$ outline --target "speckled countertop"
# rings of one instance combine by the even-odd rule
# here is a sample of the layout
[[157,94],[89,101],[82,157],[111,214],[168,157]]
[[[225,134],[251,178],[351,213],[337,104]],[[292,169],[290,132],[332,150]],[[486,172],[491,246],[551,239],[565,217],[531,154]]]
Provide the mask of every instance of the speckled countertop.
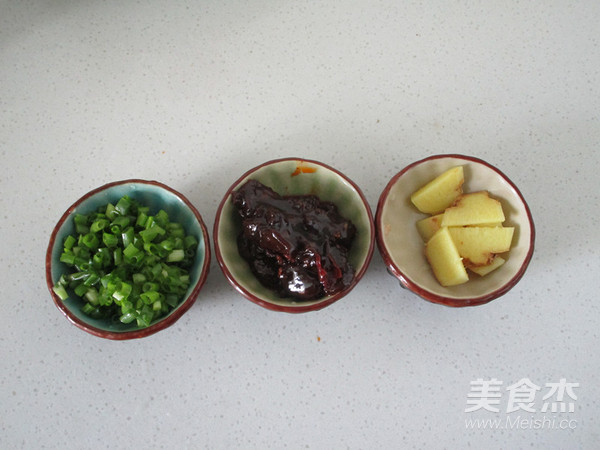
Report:
[[[599,338],[600,244],[598,225],[600,156],[600,3],[596,1],[504,2],[314,2],[168,1],[128,2],[112,1],[0,2],[0,218],[2,300],[0,304],[0,448],[326,448],[596,448],[600,437]],[[135,177],[159,180],[189,196],[211,229],[218,203],[231,183],[247,169],[274,157],[297,156],[320,160],[344,172],[362,188],[373,210],[388,179],[409,163],[435,153],[462,153],[485,159],[505,172],[519,187],[530,205],[537,227],[536,252],[525,278],[505,296],[485,306],[457,310],[430,304],[401,289],[376,253],[365,277],[350,295],[320,312],[292,315],[268,311],[244,299],[228,284],[213,258],[211,274],[195,305],[173,327],[145,339],[123,342],[101,340],[72,326],[53,305],[45,284],[44,258],[50,232],[63,211],[82,194],[108,181]]]

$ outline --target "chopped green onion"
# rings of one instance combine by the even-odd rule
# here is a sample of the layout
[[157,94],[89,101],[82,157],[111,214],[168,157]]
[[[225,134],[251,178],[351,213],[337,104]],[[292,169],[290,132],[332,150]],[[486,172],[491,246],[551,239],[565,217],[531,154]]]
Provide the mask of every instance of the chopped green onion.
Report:
[[175,240],[173,239],[165,239],[158,245],[167,252],[168,252],[172,251],[175,247]]
[[89,232],[88,219],[87,215],[77,214],[74,217],[74,221],[75,229],[78,234],[84,234],[88,232]]
[[142,291],[145,292],[151,291],[155,291],[159,289],[159,284],[155,282],[145,282],[142,286]]
[[112,221],[111,226],[117,226],[121,228],[122,229],[130,225],[131,221],[129,217],[127,216],[118,216]]
[[139,212],[136,221],[136,226],[143,227],[145,227],[146,222],[148,219],[148,217],[146,213],[144,212]]
[[91,249],[95,249],[99,246],[99,241],[98,237],[95,233],[91,232],[89,232],[82,237],[82,244]]
[[92,287],[88,289],[84,295],[85,299],[90,303],[95,306],[98,302],[98,291],[94,288]]
[[167,258],[167,262],[178,262],[183,260],[185,255],[184,250],[180,249],[176,249],[174,250],[168,254]]
[[88,286],[84,285],[86,284],[81,283],[74,288],[74,291],[77,296],[82,297],[86,294],[88,290]]
[[72,235],[69,235],[65,240],[64,245],[64,249],[67,250],[71,250],[77,241]]
[[135,235],[134,233],[134,229],[133,227],[129,227],[123,231],[121,235],[122,240],[123,244],[123,247],[127,247],[131,244],[133,244]]
[[117,266],[121,265],[123,258],[122,248],[116,248],[113,253],[113,257],[114,265]]
[[97,284],[100,280],[100,276],[98,274],[94,273],[90,273],[87,277],[83,283],[84,285],[89,286],[93,286]]
[[188,249],[197,247],[198,243],[198,241],[193,235],[189,235],[185,237],[183,241],[184,243],[184,247],[186,250]]
[[140,273],[134,273],[132,276],[132,280],[134,284],[141,284],[145,282],[146,281],[146,277],[144,274]]
[[123,282],[121,282],[118,288],[113,292],[112,297],[120,301],[128,297],[132,290],[132,286],[130,284]]
[[98,269],[108,266],[111,262],[111,255],[109,249],[105,247],[99,249],[94,255],[92,259],[92,263],[94,267]]
[[93,315],[94,312],[97,312],[98,308],[94,306],[89,303],[87,303],[83,306],[82,310],[85,314],[89,315]]
[[117,217],[118,213],[118,212],[115,207],[115,206],[110,203],[108,203],[105,212],[105,214],[108,219],[112,221],[113,220]]
[[75,232],[64,239],[60,261],[71,268],[71,272],[60,276],[53,289],[57,297],[64,301],[68,298],[71,292],[83,300],[82,311],[91,317],[111,319],[125,323],[136,323],[138,327],[145,327],[177,306],[187,291],[191,281],[188,269],[193,262],[198,242],[196,236],[186,235],[182,224],[169,221],[168,213],[161,209],[154,215],[150,215],[150,207],[140,205],[135,199],[125,196],[114,204],[110,203],[89,214],[75,214],[73,219]]
[[99,218],[92,222],[92,223],[90,227],[90,232],[95,233],[104,229],[109,226],[110,223],[108,219],[104,218]]
[[66,251],[60,255],[60,261],[64,263],[69,265],[73,265],[76,257],[74,253],[67,253]]
[[119,200],[115,206],[116,211],[120,214],[124,215],[128,214],[131,204],[130,198],[128,196],[124,196]]
[[168,251],[163,248],[162,246],[154,244],[155,243],[147,242],[149,243],[144,243],[143,247],[146,252],[147,253],[153,256],[163,257],[167,255]]
[[136,317],[132,312],[128,312],[128,313],[122,315],[119,319],[122,323],[127,324],[132,322],[137,319],[136,318]]
[[68,294],[64,286],[60,284],[56,284],[53,288],[53,290],[56,294],[61,300],[64,300],[68,298]]
[[158,225],[154,225],[144,230],[139,233],[142,238],[144,242],[152,242],[157,236],[165,234],[165,230],[161,227]]
[[166,227],[168,225],[169,221],[168,215],[164,210],[160,210],[155,216],[155,221],[158,225],[162,227]]
[[148,291],[140,294],[140,297],[145,304],[151,304],[161,299],[162,296],[163,295],[156,291]]
[[102,241],[106,247],[112,248],[117,246],[119,241],[117,236],[111,233],[104,232],[102,236]]

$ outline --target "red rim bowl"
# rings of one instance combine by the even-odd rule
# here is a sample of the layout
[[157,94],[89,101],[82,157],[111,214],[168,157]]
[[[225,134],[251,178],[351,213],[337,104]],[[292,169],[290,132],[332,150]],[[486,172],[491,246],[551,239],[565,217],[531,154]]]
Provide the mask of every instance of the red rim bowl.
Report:
[[[211,257],[208,232],[200,214],[187,198],[182,194],[160,182],[137,179],[129,179],[109,183],[92,190],[80,198],[67,209],[53,229],[46,254],[46,277],[47,285],[55,305],[70,322],[79,328],[95,336],[115,340],[135,339],[150,336],[174,324],[194,303],[208,275]],[[73,294],[64,302],[53,291],[53,287],[62,273],[68,271],[67,267],[59,261],[63,242],[67,235],[74,232],[72,217],[78,213],[89,213],[110,202],[117,202],[123,195],[128,195],[151,209],[152,214],[163,208],[169,215],[170,220],[181,223],[188,234],[194,234],[199,240],[195,263],[190,269],[191,283],[185,298],[168,314],[154,321],[149,327],[141,328],[134,324],[115,323],[105,319],[94,319],[80,312],[82,301]]]
[[[291,313],[299,313],[318,310],[330,305],[346,295],[355,287],[366,271],[374,252],[375,231],[372,213],[367,201],[359,187],[341,172],[321,162],[297,158],[282,158],[266,162],[246,172],[233,183],[224,196],[217,210],[213,233],[213,239],[216,258],[223,273],[232,286],[247,299],[267,309]],[[350,260],[355,270],[355,276],[351,286],[336,294],[312,301],[298,302],[288,298],[281,298],[276,293],[261,285],[251,271],[248,264],[239,254],[237,247],[237,237],[241,229],[241,222],[231,200],[231,193],[248,179],[255,179],[272,188],[281,195],[296,194],[315,194],[322,200],[331,201],[336,204],[341,214],[352,221],[357,228],[357,234],[349,255]]]
[[[401,285],[428,301],[454,307],[472,306],[484,304],[505,294],[517,284],[526,271],[534,251],[535,229],[530,209],[518,188],[503,172],[483,160],[470,156],[455,154],[431,156],[408,165],[391,179],[379,198],[376,214],[377,245],[389,272],[399,280]],[[410,195],[420,187],[446,170],[457,165],[463,165],[465,174],[464,192],[488,190],[491,196],[500,200],[507,218],[505,225],[516,227],[512,246],[508,254],[506,263],[495,271],[483,277],[473,275],[467,283],[458,286],[444,287],[437,282],[425,258],[423,241],[416,228],[416,221],[427,216],[415,209],[410,200]]]

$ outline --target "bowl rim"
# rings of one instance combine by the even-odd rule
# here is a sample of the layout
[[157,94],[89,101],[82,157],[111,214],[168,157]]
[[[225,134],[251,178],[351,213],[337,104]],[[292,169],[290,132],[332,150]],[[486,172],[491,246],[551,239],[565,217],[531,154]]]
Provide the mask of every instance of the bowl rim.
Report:
[[[358,185],[340,171],[320,161],[297,157],[284,157],[266,161],[248,170],[235,180],[227,190],[218,207],[213,228],[213,242],[216,260],[229,283],[245,298],[269,310],[291,313],[301,313],[320,310],[332,304],[346,295],[357,285],[366,272],[373,256],[375,245],[375,231],[374,217],[367,199]],[[232,192],[247,178],[257,171],[267,166],[288,161],[296,161],[299,165],[306,163],[322,167],[332,172],[349,184],[359,196],[367,213],[368,218],[370,239],[365,260],[361,268],[357,271],[350,285],[345,289],[329,297],[325,297],[321,300],[307,305],[300,302],[296,305],[278,305],[255,295],[239,284],[225,263],[219,244],[219,230],[224,206],[230,199]]]
[[[428,301],[448,306],[457,307],[475,306],[487,303],[505,294],[515,286],[524,275],[533,255],[536,235],[534,221],[529,206],[517,186],[502,171],[491,164],[477,157],[452,153],[450,154],[437,154],[416,161],[408,165],[392,177],[383,190],[379,198],[375,217],[377,245],[388,271],[400,281],[402,287],[406,288]],[[480,164],[497,173],[512,189],[524,207],[530,227],[529,239],[530,244],[524,259],[519,269],[511,279],[501,287],[481,296],[465,299],[460,299],[436,294],[414,283],[393,261],[383,239],[382,224],[382,217],[383,209],[392,188],[401,176],[413,168],[428,161],[446,158],[452,158]]]
[[[146,337],[165,329],[174,324],[184,313],[188,311],[195,302],[202,287],[206,281],[209,273],[211,254],[208,230],[200,214],[186,196],[167,185],[157,181],[132,178],[123,180],[110,182],[93,189],[85,194],[73,203],[62,215],[54,227],[50,237],[45,260],[46,283],[55,305],[71,323],[86,332],[95,336],[112,340],[126,340]],[[169,315],[148,327],[121,332],[104,330],[91,325],[73,314],[53,291],[52,269],[52,252],[59,231],[71,215],[76,207],[92,196],[109,188],[126,184],[139,184],[155,186],[165,190],[179,198],[190,210],[198,222],[202,231],[205,251],[203,264],[198,281],[183,303]]]

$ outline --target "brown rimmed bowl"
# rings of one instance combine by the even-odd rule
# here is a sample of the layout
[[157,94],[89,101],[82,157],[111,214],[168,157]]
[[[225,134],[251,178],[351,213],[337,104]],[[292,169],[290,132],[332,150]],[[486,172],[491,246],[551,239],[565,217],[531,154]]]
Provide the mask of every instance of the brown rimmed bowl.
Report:
[[[70,322],[79,328],[95,336],[115,340],[124,340],[146,337],[165,329],[175,323],[194,303],[208,275],[210,263],[210,243],[207,229],[198,211],[185,196],[168,186],[159,182],[136,179],[130,179],[108,183],[85,194],[69,207],[59,220],[52,232],[46,254],[46,277],[47,285],[55,305]],[[191,281],[187,293],[177,306],[166,315],[157,319],[147,327],[141,328],[134,323],[125,324],[107,319],[94,319],[81,312],[83,301],[70,291],[68,298],[63,301],[54,293],[52,288],[62,274],[68,272],[69,268],[60,261],[64,239],[70,234],[74,234],[73,216],[79,213],[85,214],[93,212],[110,202],[114,204],[125,194],[150,208],[150,214],[154,214],[162,209],[168,213],[170,221],[182,224],[187,234],[192,234],[197,238],[198,242],[194,264],[189,270]]]
[[[320,162],[297,158],[283,158],[266,162],[246,172],[232,184],[225,194],[218,208],[214,225],[213,236],[216,258],[225,276],[238,292],[251,301],[267,309],[291,313],[298,313],[318,310],[332,304],[349,293],[362,278],[371,260],[374,248],[375,234],[372,212],[366,199],[357,185],[339,171]],[[341,215],[353,222],[357,229],[356,237],[350,250],[349,259],[355,271],[354,281],[347,288],[333,295],[309,301],[296,301],[291,298],[282,298],[270,289],[262,285],[251,271],[249,265],[238,253],[237,238],[241,231],[241,221],[232,201],[231,194],[249,179],[258,180],[281,195],[298,195],[313,194],[318,196],[321,200],[333,202],[338,208]]]
[[[491,301],[505,294],[516,285],[525,273],[534,252],[535,229],[531,212],[523,196],[515,184],[501,171],[483,160],[466,155],[448,154],[431,156],[408,165],[391,179],[379,198],[376,214],[377,245],[389,272],[399,280],[401,285],[427,300],[436,303],[456,307],[480,305]],[[506,263],[488,275],[481,277],[473,274],[465,284],[448,287],[441,286],[435,278],[424,254],[424,243],[416,228],[416,222],[426,216],[418,211],[410,202],[410,195],[423,185],[448,169],[463,164],[465,176],[464,192],[488,190],[491,196],[501,201],[506,217],[505,226],[516,226],[511,249],[506,255]]]

